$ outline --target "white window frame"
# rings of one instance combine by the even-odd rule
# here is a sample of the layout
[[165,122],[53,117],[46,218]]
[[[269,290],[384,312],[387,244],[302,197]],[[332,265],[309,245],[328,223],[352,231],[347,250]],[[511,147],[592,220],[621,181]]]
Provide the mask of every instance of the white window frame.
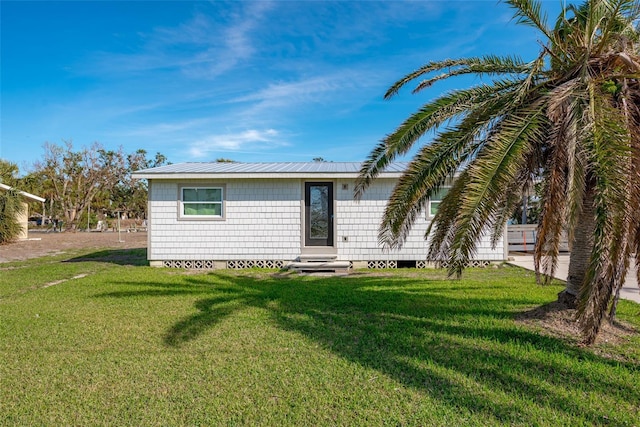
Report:
[[[428,219],[431,219],[435,217],[435,213],[432,214],[432,203],[437,203],[438,208],[443,199],[446,195],[450,189],[452,187],[440,187],[439,191],[431,197],[428,202],[426,215]],[[434,198],[433,196],[435,196],[444,192],[439,198]],[[436,212],[437,214],[437,209]]]
[[[225,200],[226,186],[222,184],[213,184],[209,185],[197,184],[185,184],[178,187],[179,189],[178,219],[183,220],[224,220],[226,212]],[[184,202],[184,190],[190,190],[188,189],[204,190],[208,190],[212,189],[216,190],[220,190],[220,201],[210,201]],[[196,203],[203,204],[201,203],[219,204],[221,215],[191,215],[185,214],[185,205],[196,204]]]

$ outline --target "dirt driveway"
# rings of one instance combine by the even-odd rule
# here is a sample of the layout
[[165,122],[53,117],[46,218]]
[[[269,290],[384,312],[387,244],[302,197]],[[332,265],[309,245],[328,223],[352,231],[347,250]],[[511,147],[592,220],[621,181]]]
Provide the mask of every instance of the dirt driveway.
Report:
[[41,232],[30,230],[29,235],[29,240],[21,241],[5,245],[0,245],[0,263],[4,262],[21,260],[62,253],[69,250],[83,248],[115,248],[119,249],[146,248],[147,244],[147,232],[120,233],[120,242],[118,233],[112,232]]

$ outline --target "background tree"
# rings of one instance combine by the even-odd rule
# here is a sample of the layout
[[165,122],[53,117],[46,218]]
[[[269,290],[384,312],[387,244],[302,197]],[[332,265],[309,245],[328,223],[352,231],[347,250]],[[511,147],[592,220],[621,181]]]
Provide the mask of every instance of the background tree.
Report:
[[[44,206],[44,214],[48,217],[57,215],[61,217],[62,216],[61,212],[55,212],[54,189],[51,182],[47,180],[43,173],[36,169],[19,178],[18,188],[24,191],[37,195],[46,199]],[[37,202],[29,202],[29,212],[39,212],[42,210],[43,206]],[[43,225],[46,218],[43,218]]]
[[566,229],[572,244],[567,287],[559,299],[571,307],[577,298],[578,318],[586,343],[593,343],[607,308],[614,317],[616,296],[627,275],[630,255],[634,253],[636,266],[640,264],[640,66],[638,21],[640,12],[638,0],[592,0],[564,7],[553,28],[548,26],[539,0],[506,0],[514,10],[517,22],[537,29],[543,41],[539,55],[529,63],[515,57],[488,56],[431,62],[396,82],[384,96],[390,99],[406,84],[422,77],[413,92],[424,90],[440,80],[468,74],[492,78],[491,83],[451,92],[426,104],[377,145],[363,165],[354,194],[359,198],[379,172],[398,155],[405,154],[424,134],[437,129],[434,139],[418,151],[393,191],[380,226],[379,240],[388,247],[399,247],[431,196],[456,175],[427,232],[431,234],[428,258],[448,265],[450,274],[460,274],[486,231],[494,244],[500,240],[507,219],[532,186],[534,176],[543,176],[542,208],[535,254],[536,269],[551,278],[556,268],[562,229]]
[[152,159],[147,158],[147,154],[146,150],[140,149],[124,157],[124,164],[114,188],[108,193],[109,201],[109,209],[116,209],[122,212],[126,212],[129,217],[144,218],[146,210],[148,189],[146,181],[132,178],[132,173],[138,170],[161,166],[167,163],[167,157],[158,152]]
[[82,149],[78,151],[73,151],[73,144],[69,141],[62,146],[50,143],[45,143],[44,148],[45,152],[43,161],[36,164],[36,170],[51,189],[51,196],[53,210],[63,215],[65,221],[73,224],[81,211],[86,210],[88,205],[102,189],[113,186],[114,175],[111,170],[113,158],[106,156],[100,144],[94,143],[91,147]]
[[77,224],[80,213],[85,214],[90,205],[93,211],[112,214],[118,211],[143,218],[146,207],[147,191],[146,182],[131,178],[132,172],[143,168],[159,166],[166,163],[166,157],[158,152],[153,159],[147,159],[146,150],[138,150],[131,154],[125,154],[122,149],[116,150],[106,150],[97,142],[88,147],[75,150],[71,142],[65,142],[63,146],[45,142],[43,160],[35,165],[33,172],[25,177],[24,180],[34,184],[39,183],[39,188],[32,190],[51,201],[48,210],[52,215],[62,217],[69,224]]

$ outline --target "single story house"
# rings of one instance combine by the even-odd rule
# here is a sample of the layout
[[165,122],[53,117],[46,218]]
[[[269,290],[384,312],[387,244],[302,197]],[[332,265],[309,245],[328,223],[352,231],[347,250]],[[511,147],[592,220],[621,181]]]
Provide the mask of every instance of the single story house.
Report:
[[[24,240],[28,239],[28,220],[29,216],[28,205],[26,202],[23,202],[23,212],[18,216],[17,221],[21,224],[22,228],[22,232],[18,237],[19,240]],[[45,199],[41,197],[22,191],[17,191],[23,198],[44,203]],[[8,191],[13,189],[13,188],[5,184],[0,183],[0,190]]]
[[[378,227],[392,189],[407,163],[392,164],[373,182],[360,201],[353,200],[353,189],[362,164],[355,162],[262,163],[232,163],[212,162],[175,164],[137,171],[132,176],[148,180],[148,258],[152,266],[199,268],[293,267],[302,270],[311,264],[340,267],[389,268],[408,266],[426,267],[427,243],[423,236],[440,200],[432,199],[422,217],[417,220],[409,237],[401,249],[386,251],[378,244]],[[488,237],[479,244],[473,265],[487,265],[492,261],[506,260],[507,245],[503,240],[493,249]]]

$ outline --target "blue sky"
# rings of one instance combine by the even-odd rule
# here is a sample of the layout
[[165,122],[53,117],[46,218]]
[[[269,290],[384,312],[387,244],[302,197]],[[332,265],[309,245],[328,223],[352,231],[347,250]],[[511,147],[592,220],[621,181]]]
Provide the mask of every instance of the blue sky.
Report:
[[[171,162],[210,161],[222,157],[244,162],[309,161],[318,156],[331,161],[362,161],[373,146],[421,104],[445,91],[478,81],[458,80],[449,85],[441,84],[415,96],[407,89],[391,100],[381,99],[386,89],[396,80],[428,61],[490,53],[517,54],[529,60],[538,52],[537,35],[529,28],[514,24],[509,6],[493,1],[450,1],[392,2],[364,1],[336,2],[306,1],[213,2],[125,1],[14,2],[0,1],[1,35],[1,111],[0,157],[17,163],[23,171],[43,155],[42,143],[72,140],[76,148],[98,141],[108,149],[123,148],[126,153],[140,148],[165,154]],[[552,17],[560,2],[544,2]]]

